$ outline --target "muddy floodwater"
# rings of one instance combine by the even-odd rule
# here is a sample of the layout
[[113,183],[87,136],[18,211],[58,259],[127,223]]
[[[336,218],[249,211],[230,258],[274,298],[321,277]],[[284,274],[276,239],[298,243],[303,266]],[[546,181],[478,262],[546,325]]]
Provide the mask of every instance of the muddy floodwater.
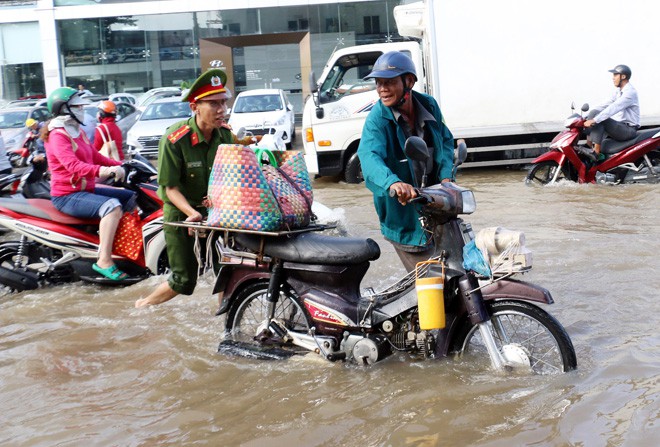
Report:
[[[527,247],[533,251],[534,269],[521,278],[548,287],[556,302],[545,308],[567,327],[578,356],[578,371],[556,376],[505,375],[492,372],[487,365],[450,360],[419,361],[396,355],[369,368],[330,363],[312,355],[281,361],[260,361],[217,354],[223,319],[214,315],[217,308],[210,280],[201,282],[192,297],[179,297],[161,306],[138,310],[132,306],[165,278],[157,276],[127,288],[110,289],[81,283],[0,296],[0,446],[378,446],[659,446],[660,434],[660,185],[599,186],[566,184],[542,188],[525,187],[523,171],[462,171],[457,182],[474,190],[478,204],[476,213],[465,217],[476,230],[494,225],[525,232]],[[390,246],[381,238],[370,195],[363,185],[349,185],[326,179],[315,180],[316,199],[327,206],[351,235],[375,238],[381,246],[383,256],[373,264],[362,286],[378,287],[397,279],[404,271]]]

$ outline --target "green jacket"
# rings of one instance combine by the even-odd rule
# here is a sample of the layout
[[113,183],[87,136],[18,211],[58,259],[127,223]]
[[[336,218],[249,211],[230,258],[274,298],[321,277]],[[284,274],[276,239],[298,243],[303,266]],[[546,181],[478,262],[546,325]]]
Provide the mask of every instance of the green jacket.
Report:
[[[209,179],[218,146],[222,144],[232,144],[233,136],[229,129],[221,128],[214,130],[210,142],[206,142],[195,121],[194,116],[187,120],[179,122],[169,127],[159,142],[158,172],[159,196],[164,202],[166,211],[170,208],[174,208],[165,192],[165,187],[178,187],[192,207],[201,207],[203,198],[207,195]],[[167,215],[164,220],[169,221]]]
[[[396,198],[389,197],[389,188],[392,184],[400,181],[414,185],[412,164],[406,157],[403,151],[406,138],[404,132],[396,121],[392,110],[378,101],[369,114],[364,126],[358,151],[366,186],[373,194],[374,205],[380,221],[382,234],[389,240],[400,244],[418,246],[425,245],[427,238],[418,220],[419,216],[415,206],[402,206]],[[439,105],[431,96],[413,91],[413,97],[436,119],[424,123],[429,128],[434,148],[434,171],[428,173],[428,185],[437,184],[443,179],[452,177],[454,147],[453,136],[443,121]]]

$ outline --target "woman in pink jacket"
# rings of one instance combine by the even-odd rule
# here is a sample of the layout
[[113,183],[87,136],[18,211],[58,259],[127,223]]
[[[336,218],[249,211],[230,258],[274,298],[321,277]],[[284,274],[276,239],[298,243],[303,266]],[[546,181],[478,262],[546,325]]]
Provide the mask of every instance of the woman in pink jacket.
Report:
[[97,261],[93,266],[94,270],[109,279],[118,281],[126,279],[127,275],[118,269],[112,258],[112,248],[115,232],[123,212],[133,210],[137,204],[134,192],[125,189],[96,185],[96,178],[105,179],[114,176],[117,181],[121,181],[126,174],[120,162],[101,155],[91,144],[81,126],[84,120],[83,105],[91,104],[76,90],[68,87],[60,87],[48,96],[48,107],[54,118],[49,122],[45,145],[51,176],[51,199],[55,207],[62,212],[80,218],[100,218],[99,231],[99,252]]

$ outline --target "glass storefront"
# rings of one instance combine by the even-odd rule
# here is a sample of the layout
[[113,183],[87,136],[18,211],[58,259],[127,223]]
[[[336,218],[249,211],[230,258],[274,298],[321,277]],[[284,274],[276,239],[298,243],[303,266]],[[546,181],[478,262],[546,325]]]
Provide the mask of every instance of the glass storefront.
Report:
[[[199,39],[210,38],[307,31],[311,34],[312,56],[312,69],[318,73],[335,47],[381,42],[400,39],[397,33],[392,11],[402,1],[377,1],[333,4],[231,10],[88,19],[66,20],[57,23],[65,85],[83,84],[95,94],[107,94],[119,92],[140,93],[154,87],[177,86],[195,79],[201,72]],[[297,112],[302,110],[300,59],[297,44],[233,47],[234,77],[237,91],[258,88],[280,88],[288,92]]]
[[[33,37],[39,34],[38,24],[34,22],[7,24],[0,25],[0,97],[14,99],[34,97],[41,97],[45,95],[43,67],[41,61],[41,51],[40,42]],[[17,45],[16,42],[30,42],[27,52],[25,46]]]

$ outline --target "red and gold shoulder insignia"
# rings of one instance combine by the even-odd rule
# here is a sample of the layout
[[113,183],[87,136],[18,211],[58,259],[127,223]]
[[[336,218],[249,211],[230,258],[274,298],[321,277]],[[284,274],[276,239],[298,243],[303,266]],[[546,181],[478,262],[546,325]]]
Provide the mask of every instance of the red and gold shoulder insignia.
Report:
[[178,141],[191,130],[190,126],[188,125],[184,125],[184,126],[178,129],[173,132],[168,136],[168,140],[172,143],[176,143]]

